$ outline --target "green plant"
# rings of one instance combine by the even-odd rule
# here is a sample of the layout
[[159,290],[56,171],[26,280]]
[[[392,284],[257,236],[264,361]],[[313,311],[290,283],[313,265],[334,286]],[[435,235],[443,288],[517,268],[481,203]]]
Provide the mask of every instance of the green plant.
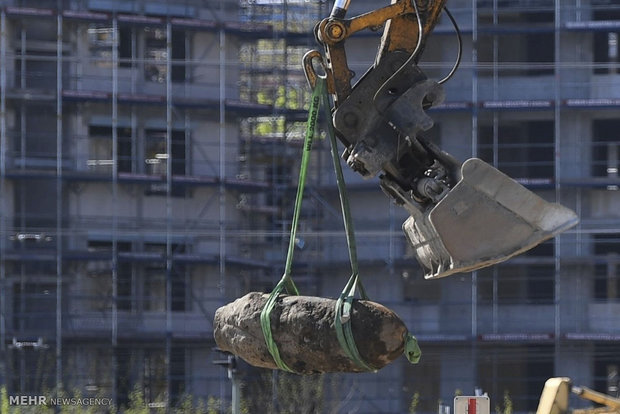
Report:
[[299,375],[278,371],[271,371],[263,370],[255,379],[244,384],[240,410],[244,413],[298,414],[312,414],[318,412],[341,412],[334,408],[341,405],[341,399],[330,400],[329,396],[340,396],[340,380],[338,376],[327,376],[319,374],[311,375]]
[[212,396],[211,395],[208,399],[207,403],[206,412],[208,414],[218,414],[220,409],[221,403],[219,400]]
[[513,404],[508,390],[506,390],[505,389],[503,398],[502,405],[496,404],[495,409],[496,413],[499,414],[513,414]]
[[324,379],[322,375],[310,375],[302,376],[294,374],[284,373],[278,374],[278,399],[277,403],[280,413],[307,413],[322,412],[323,408],[324,391],[324,387],[323,383]]
[[4,413],[8,413],[9,411],[9,404],[7,392],[5,385],[0,388],[0,412]]
[[417,408],[420,402],[420,393],[416,391],[413,395],[410,403],[408,413],[410,414],[414,414],[417,412]]
[[123,411],[127,414],[149,414],[149,408],[145,401],[144,394],[140,386],[136,385],[129,395],[129,400],[128,407]]
[[179,399],[175,407],[173,408],[172,413],[177,414],[192,414],[196,412],[198,408],[194,407],[193,400],[192,396],[188,394],[183,394]]

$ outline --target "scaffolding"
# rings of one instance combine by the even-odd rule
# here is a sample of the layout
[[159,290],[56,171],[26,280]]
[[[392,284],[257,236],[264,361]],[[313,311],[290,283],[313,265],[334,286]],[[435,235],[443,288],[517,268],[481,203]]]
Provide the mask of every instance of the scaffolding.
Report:
[[[239,192],[261,191],[266,185],[237,178],[237,132],[230,134],[227,126],[246,114],[269,113],[271,107],[239,101],[236,86],[237,54],[226,38],[238,41],[272,33],[269,25],[238,23],[236,4],[222,1],[212,10],[199,1],[168,3],[90,1],[49,9],[24,2],[1,9],[1,125],[2,141],[1,302],[2,384],[13,394],[30,394],[47,389],[110,396],[118,407],[126,405],[133,386],[141,383],[147,403],[173,406],[185,391],[206,397],[220,393],[222,379],[208,368],[213,345],[211,326],[214,311],[230,294],[226,289],[224,273],[266,265],[243,257],[225,235],[237,225],[230,198]],[[207,280],[201,274],[222,274]],[[84,365],[91,358],[97,363]]]
[[[0,383],[12,395],[36,394],[51,389],[79,390],[85,395],[109,395],[119,407],[127,404],[131,389],[138,383],[148,403],[171,408],[185,392],[201,398],[230,399],[229,380],[213,363],[212,317],[217,307],[251,290],[269,291],[282,272],[308,94],[300,63],[302,53],[316,46],[311,29],[331,9],[326,2],[286,1],[115,1],[109,0],[39,1],[17,0],[2,3],[0,22]],[[338,389],[351,396],[342,404],[359,412],[404,412],[416,392],[420,394],[419,412],[435,412],[437,401],[480,386],[498,402],[508,390],[518,412],[532,411],[547,376],[565,375],[601,391],[610,386],[607,379],[620,365],[620,280],[619,154],[620,62],[618,47],[620,8],[608,1],[494,0],[472,2],[456,0],[449,6],[465,36],[465,56],[460,70],[446,86],[447,102],[430,113],[437,123],[428,138],[461,159],[477,155],[546,198],[572,207],[582,219],[577,228],[509,262],[474,273],[431,282],[424,281],[399,228],[407,213],[390,204],[373,180],[365,181],[346,171],[365,284],[372,298],[395,310],[421,342],[425,354],[422,365],[410,367],[398,362],[377,374],[343,377],[325,398],[338,399]],[[319,139],[314,153],[297,245],[295,277],[303,294],[334,296],[348,276],[346,248],[327,146]],[[455,46],[449,22],[441,20],[426,48],[421,67],[432,76],[441,77],[451,67]],[[360,33],[347,42],[350,67],[360,75],[372,64],[377,33]],[[352,3],[351,13],[369,11],[377,5],[369,1]],[[243,367],[249,383],[258,373]]]

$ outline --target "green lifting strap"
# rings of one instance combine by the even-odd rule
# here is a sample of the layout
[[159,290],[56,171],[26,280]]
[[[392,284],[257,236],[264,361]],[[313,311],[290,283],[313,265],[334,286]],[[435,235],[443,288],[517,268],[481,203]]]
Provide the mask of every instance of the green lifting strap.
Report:
[[[328,133],[330,141],[331,153],[335,171],[348,248],[352,274],[337,301],[335,308],[335,328],[339,344],[345,353],[357,366],[366,371],[376,371],[376,369],[363,360],[357,348],[352,330],[351,319],[351,311],[355,293],[359,289],[361,299],[367,300],[368,298],[359,274],[357,252],[352,219],[350,211],[350,207],[336,143],[333,124],[328,122]],[[406,333],[404,354],[411,363],[417,364],[421,356],[421,352],[416,339],[412,334]],[[326,118],[331,119],[329,96],[326,91],[322,97]]]
[[[368,299],[359,275],[357,252],[353,226],[345,183],[335,138],[335,133],[332,122],[328,122],[328,130],[332,159],[336,176],[340,202],[349,254],[352,274],[337,301],[335,307],[335,319],[334,323],[338,341],[345,354],[361,369],[367,371],[376,371],[376,369],[362,359],[357,348],[351,326],[351,311],[355,293],[359,289],[362,300]],[[323,93],[323,105],[327,118],[331,119],[329,96]]]
[[302,154],[297,192],[295,203],[288,249],[284,274],[274,289],[269,296],[260,316],[262,331],[269,351],[278,367],[284,371],[295,372],[281,359],[277,345],[272,337],[270,315],[276,303],[279,294],[284,290],[293,295],[300,295],[291,277],[291,271],[294,252],[296,235],[306,179],[307,168],[311,152],[318,115],[320,101],[320,97],[325,93],[325,81],[321,78],[313,90],[306,130]]

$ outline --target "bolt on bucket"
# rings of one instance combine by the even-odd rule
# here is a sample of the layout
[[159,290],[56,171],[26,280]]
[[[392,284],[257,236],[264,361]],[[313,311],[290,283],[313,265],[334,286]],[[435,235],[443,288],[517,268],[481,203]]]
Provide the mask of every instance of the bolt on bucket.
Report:
[[403,229],[416,254],[418,260],[423,267],[427,279],[444,277],[455,273],[471,271],[504,261],[529,249],[577,224],[579,218],[573,211],[556,203],[547,202],[492,166],[474,157],[464,162],[461,169],[462,178],[437,205],[427,212],[415,212],[403,223]]

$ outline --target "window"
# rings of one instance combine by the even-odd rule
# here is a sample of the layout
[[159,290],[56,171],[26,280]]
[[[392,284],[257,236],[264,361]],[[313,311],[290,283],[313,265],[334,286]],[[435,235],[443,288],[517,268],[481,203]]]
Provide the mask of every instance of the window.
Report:
[[[108,68],[112,66],[113,62],[113,48],[117,47],[118,52],[119,66],[123,67],[127,67],[131,66],[132,52],[132,32],[130,28],[122,27],[116,30],[109,25],[92,24],[88,29],[89,48],[92,61],[95,66]],[[115,46],[115,37],[118,37],[118,44]]]
[[[612,74],[620,72],[620,57],[619,50],[620,30],[616,31],[598,31],[594,33],[593,38],[594,46],[593,44],[594,62],[594,74]],[[599,21],[620,20],[620,10],[611,8],[606,10],[595,10],[593,13],[593,19]]]
[[[148,243],[144,245],[145,252],[157,253],[157,257],[145,265],[144,284],[144,296],[145,294],[144,307],[145,310],[162,312],[166,310],[166,303],[167,299],[166,290],[166,244],[158,243]],[[187,290],[185,266],[174,262],[171,271],[171,311],[185,311],[187,304]],[[171,246],[173,254],[178,253],[183,253],[185,250],[185,246],[175,244]]]
[[523,257],[533,258],[533,263],[521,264],[515,264],[508,262],[479,270],[479,299],[481,303],[516,304],[547,304],[552,303],[554,296],[554,265],[549,263],[535,263],[535,257],[546,258],[553,257],[554,246],[552,242],[546,242],[528,251]]
[[176,346],[172,345],[170,352],[170,377],[171,399],[171,405],[176,405],[186,390],[185,389],[185,385],[186,365],[185,367],[186,352],[185,348],[181,346]]
[[166,393],[167,389],[166,384],[166,356],[164,350],[160,349],[144,349],[143,370],[143,375],[144,397],[146,403],[163,402],[166,398]]
[[[144,56],[145,61],[144,70],[144,75],[146,80],[158,83],[165,83],[167,76],[167,62],[168,58],[167,51],[167,37],[165,28],[146,27],[144,30],[144,37],[145,41]],[[172,82],[181,82],[185,81],[185,66],[184,59],[186,58],[185,33],[182,31],[173,30],[171,38],[171,54],[170,59],[172,59],[171,78]]]
[[554,177],[554,124],[552,120],[543,120],[539,121],[500,121],[497,130],[497,136],[494,136],[494,127],[487,124],[482,124],[479,129],[479,157],[485,161],[497,165],[498,169],[515,179],[524,178],[547,178]]
[[[9,237],[13,240],[13,248],[20,250],[29,250],[50,251],[55,248],[58,241],[57,237],[47,233],[56,226],[56,204],[58,195],[55,187],[47,179],[30,179],[28,180],[19,180],[13,183],[14,190],[13,217],[13,224],[16,232]],[[22,261],[26,273],[56,274],[54,259],[50,261]]]
[[172,30],[171,47],[171,52],[172,56],[171,79],[172,82],[184,82],[186,77],[186,70],[185,59],[187,58],[186,49],[186,33],[182,31]]
[[10,390],[9,394],[34,395],[41,395],[44,390],[50,390],[55,388],[55,368],[56,366],[54,349],[49,346],[49,342],[44,344],[48,347],[41,347],[27,346],[20,348],[13,348],[9,345],[7,366],[2,374],[6,376]]
[[55,283],[27,282],[23,284],[17,283],[13,286],[13,325],[15,329],[21,332],[35,331],[41,334],[56,330],[56,295],[57,289]]
[[171,140],[171,158],[167,152],[167,134],[165,129],[147,129],[145,132],[145,161],[147,174],[158,175],[166,175],[168,162],[171,162],[172,175],[185,175],[185,169],[186,165],[185,156],[185,130],[173,130]]
[[[108,252],[111,257],[107,260],[93,260],[88,263],[87,270],[90,277],[94,278],[93,289],[93,296],[97,294],[100,298],[89,301],[89,308],[96,310],[111,310],[111,305],[108,299],[112,297],[112,289],[111,276],[113,271],[112,266],[112,255],[113,245],[111,241],[88,241],[88,252]],[[133,267],[130,262],[118,260],[117,263],[117,273],[116,277],[117,289],[117,310],[130,310],[135,307],[132,290],[133,284]],[[132,244],[129,242],[117,242],[117,252],[132,252]]]
[[[16,116],[15,118],[16,124],[14,136],[14,147],[19,152],[19,156],[26,158],[26,161],[37,159],[38,168],[55,168],[55,164],[57,155],[57,140],[56,133],[57,127],[56,122],[57,118],[56,109],[53,105],[41,104],[27,104],[23,106],[16,105]],[[46,84],[50,86],[49,79]],[[47,159],[46,163],[43,159]]]
[[[147,129],[145,132],[145,172],[150,175],[166,176],[168,169],[168,163],[170,163],[171,172],[173,176],[186,174],[186,157],[185,130],[173,130],[171,136],[171,154],[167,154],[167,133],[165,129]],[[149,194],[166,194],[166,184],[155,184],[146,192]],[[185,187],[174,186],[171,190],[172,196],[183,196],[185,193]]]
[[552,345],[528,345],[516,346],[508,344],[486,348],[479,351],[481,356],[478,368],[478,376],[481,388],[490,395],[494,397],[496,401],[500,401],[507,393],[514,405],[514,412],[535,412],[537,407],[542,387],[547,379],[554,376],[554,351]]
[[594,272],[594,298],[600,300],[616,300],[620,299],[620,235],[604,234],[594,235],[594,254],[600,259],[596,261]]
[[616,344],[599,344],[594,345],[594,389],[603,393],[607,393],[612,396],[616,397],[620,396],[618,389],[619,383],[619,377],[618,373],[620,365],[620,346]]
[[115,377],[117,390],[116,391],[116,400],[115,402],[117,406],[127,406],[130,400],[130,394],[133,390],[133,386],[132,382],[135,370],[135,360],[133,348],[121,345],[114,348],[116,363],[116,373]]
[[[90,170],[95,172],[110,173],[113,171],[113,158],[112,153],[113,149],[112,134],[112,128],[105,126],[91,126],[89,128],[89,159],[86,163]],[[127,127],[117,127],[117,152],[118,172],[129,173],[133,172],[132,129]]]
[[[171,163],[172,175],[186,175],[186,161],[185,130],[172,130],[171,149],[172,154],[170,158],[167,152],[167,134],[165,129],[145,129],[144,148],[144,163],[141,167],[135,162],[134,147],[137,132],[128,127],[117,127],[117,149],[118,173],[130,173],[143,171],[147,174],[165,177],[168,170],[168,163]],[[90,171],[112,174],[113,169],[113,152],[112,128],[108,126],[91,126],[89,128],[89,158],[86,163]],[[158,183],[153,185],[147,190],[147,194],[166,194],[166,183]],[[181,187],[173,187],[172,196],[181,196],[185,194],[185,189]]]
[[[309,88],[298,86],[306,83],[303,75],[298,70],[299,63],[307,50],[306,46],[296,46],[288,45],[282,40],[258,39],[254,42],[241,46],[239,59],[243,66],[240,76],[240,97],[245,100],[267,105],[272,105],[277,108],[283,108],[295,110],[304,108],[310,100],[310,92]],[[289,70],[274,72],[273,67],[285,68]]]
[[56,52],[51,51],[35,50],[34,51],[28,50],[25,57],[22,68],[22,59],[15,59],[16,71],[16,84],[19,85],[23,82],[24,86],[28,88],[47,89],[48,90],[55,87],[57,73]]
[[133,63],[134,57],[132,51],[132,47],[133,41],[132,37],[134,32],[131,28],[127,27],[119,27],[119,40],[118,49],[119,67],[131,67],[135,64]]
[[403,297],[405,301],[411,301],[417,304],[430,304],[439,302],[441,299],[442,286],[445,279],[429,281],[423,278],[422,273],[417,269],[404,269],[401,274],[403,283]]
[[554,295],[554,265],[543,264],[537,265],[524,265],[504,264],[479,270],[479,295],[481,303],[492,303],[495,297],[498,304],[547,304],[552,302]]
[[[144,349],[143,370],[143,382],[145,403],[163,402],[166,398],[167,388],[167,374],[166,353],[164,349],[157,348],[153,349]],[[173,345],[170,350],[169,361],[170,383],[170,402],[172,406],[178,403],[180,398],[185,390],[185,349],[177,345]]]
[[153,28],[147,27],[144,29],[145,39],[144,57],[145,61],[144,69],[145,79],[153,82],[160,83],[166,82],[167,70],[166,62],[167,58],[166,37],[166,32],[164,28]]
[[620,167],[620,119],[608,119],[606,120],[594,120],[592,126],[592,175],[596,177],[618,177],[618,170]]
[[145,155],[146,173],[152,175],[167,175],[167,165],[169,156],[167,152],[166,135],[166,130],[151,130],[146,132]]
[[[117,47],[118,66],[127,68],[138,67],[138,62],[135,50],[139,48],[137,43],[143,45],[144,69],[144,80],[165,84],[167,75],[167,43],[165,27],[146,27],[139,29],[120,25],[116,30],[110,25],[92,24],[88,29],[89,48],[92,61],[95,66],[106,68],[112,67],[113,61],[113,49]],[[171,80],[175,82],[184,82],[186,74],[186,35],[184,31],[172,30],[171,45],[171,57],[172,61]],[[118,40],[115,45],[115,36]]]
[[[282,188],[290,182],[292,177],[292,166],[288,163],[281,162],[277,164],[267,166],[265,169],[266,182],[270,183],[273,189],[266,194],[266,206],[271,207],[276,207],[280,215],[269,215],[267,219],[271,228],[278,228],[283,217],[280,217],[281,213],[290,211],[289,207],[292,207],[293,200],[285,195]],[[267,241],[275,243],[283,241],[283,236],[281,232],[275,232],[267,237]]]
[[144,266],[144,296],[143,309],[147,311],[155,311],[164,312],[166,309],[166,264],[165,260],[166,244],[147,243],[144,247],[145,252],[149,252],[157,255]]
[[[501,75],[516,76],[536,76],[553,74],[553,64],[555,59],[553,26],[554,18],[553,12],[537,11],[528,12],[501,12],[497,17],[497,26],[493,26],[493,16],[488,14],[480,16],[480,31],[478,52],[479,62],[482,66],[481,74],[492,74],[491,64],[496,60]],[[494,28],[502,28],[501,33],[493,33]]]

